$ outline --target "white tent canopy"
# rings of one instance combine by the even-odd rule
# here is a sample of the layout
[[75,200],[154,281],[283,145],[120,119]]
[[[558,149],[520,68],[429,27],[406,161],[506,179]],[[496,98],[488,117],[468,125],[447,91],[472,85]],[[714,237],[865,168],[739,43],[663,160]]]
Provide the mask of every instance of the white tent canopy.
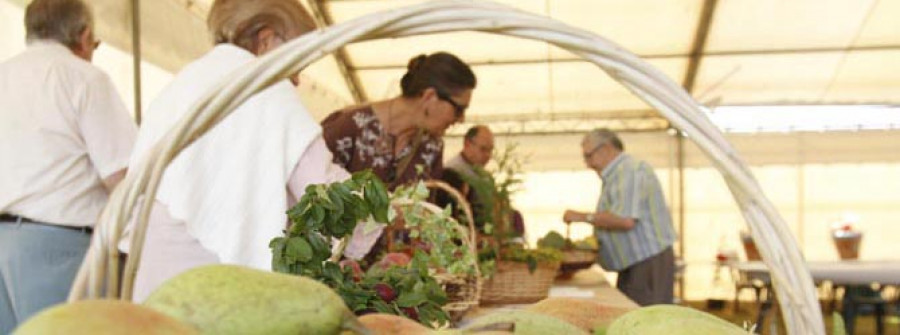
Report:
[[[601,0],[501,0],[504,4],[550,17],[604,36],[641,56],[688,89],[700,102],[709,105],[743,105],[898,104],[900,97],[900,21],[895,17],[900,11],[900,0],[805,0],[789,1],[767,0],[651,0],[629,1]],[[543,43],[479,33],[466,32],[366,42],[348,46],[342,55],[326,57],[306,70],[306,76],[348,103],[358,100],[376,100],[396,94],[408,58],[420,53],[450,51],[473,65],[480,81],[466,121],[488,123],[517,132],[555,132],[586,129],[601,125],[617,129],[652,130],[668,128],[668,122],[594,66],[569,53]],[[211,0],[160,0],[140,2],[142,41],[144,59],[173,72],[211,46],[203,25]],[[343,22],[366,14],[423,2],[419,0],[313,0],[303,1],[324,22]],[[130,51],[130,2],[107,0],[91,1],[98,17],[99,36],[114,46]],[[20,4],[27,0],[11,0]]]

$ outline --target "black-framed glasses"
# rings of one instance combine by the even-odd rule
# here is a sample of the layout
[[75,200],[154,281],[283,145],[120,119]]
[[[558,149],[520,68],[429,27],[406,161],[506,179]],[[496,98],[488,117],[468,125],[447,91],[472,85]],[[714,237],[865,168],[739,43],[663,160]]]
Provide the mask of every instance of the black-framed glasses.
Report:
[[468,106],[466,105],[462,105],[453,100],[452,100],[451,96],[442,90],[435,88],[435,91],[438,98],[451,104],[454,109],[454,114],[457,119],[461,118],[464,114],[464,113]]
[[590,151],[586,153],[583,153],[583,158],[586,160],[590,159],[594,153],[595,153],[607,143],[602,143],[598,145],[595,148]]

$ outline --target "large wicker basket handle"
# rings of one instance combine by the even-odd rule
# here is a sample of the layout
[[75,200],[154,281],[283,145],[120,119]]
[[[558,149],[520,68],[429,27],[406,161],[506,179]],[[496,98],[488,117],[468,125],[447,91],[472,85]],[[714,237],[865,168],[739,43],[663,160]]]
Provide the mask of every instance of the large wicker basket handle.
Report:
[[[546,42],[566,50],[596,65],[667,119],[671,126],[688,134],[724,177],[750,228],[750,232],[771,272],[788,334],[825,334],[824,322],[812,279],[797,241],[775,206],[766,196],[745,162],[692,96],[664,73],[618,45],[592,32],[572,27],[547,17],[528,13],[488,1],[433,1],[398,9],[370,14],[307,34],[288,42],[231,74],[217,86],[210,89],[170,131],[156,144],[151,152],[140,164],[129,167],[129,173],[114,191],[99,221],[84,263],[73,286],[70,300],[92,297],[129,298],[133,279],[142,248],[146,225],[159,182],[166,167],[183,148],[202,135],[253,95],[351,43],[367,40],[459,31],[478,31]],[[141,197],[151,199],[140,209],[120,293],[117,245],[124,227]]]
[[461,210],[463,211],[466,219],[469,231],[468,237],[469,237],[471,246],[476,246],[476,239],[478,231],[476,229],[474,223],[474,215],[471,206],[464,195],[461,194],[457,189],[442,181],[432,179],[424,182],[425,186],[432,189],[437,189],[446,192],[452,196]]

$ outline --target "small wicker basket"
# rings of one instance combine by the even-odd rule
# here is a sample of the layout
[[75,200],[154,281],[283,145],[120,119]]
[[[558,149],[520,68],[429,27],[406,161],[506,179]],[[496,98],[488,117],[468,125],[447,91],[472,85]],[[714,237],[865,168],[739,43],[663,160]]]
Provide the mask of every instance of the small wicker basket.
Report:
[[[471,207],[462,195],[454,188],[443,182],[435,180],[424,181],[425,186],[431,189],[438,189],[446,192],[456,200],[466,217],[469,225],[465,228],[461,225],[456,226],[460,231],[460,235],[463,236],[462,243],[466,245],[466,250],[473,255],[475,262],[472,266],[474,273],[470,275],[460,275],[445,273],[437,273],[434,277],[447,294],[449,302],[442,307],[449,313],[452,322],[458,322],[470,310],[478,305],[482,286],[482,279],[477,262],[477,252],[475,244],[475,230]],[[422,202],[421,208],[432,213],[441,213],[442,209],[430,203]],[[393,206],[407,206],[411,203],[394,201]],[[391,237],[390,229],[384,232]]]
[[560,266],[560,262],[548,263],[539,263],[534,272],[530,272],[526,263],[509,261],[497,261],[495,275],[484,282],[480,303],[485,304],[524,304],[537,302],[546,298],[553,283]]
[[571,278],[579,270],[590,268],[597,261],[597,251],[583,250],[565,250],[561,252],[563,256],[561,263],[556,279],[566,280]]

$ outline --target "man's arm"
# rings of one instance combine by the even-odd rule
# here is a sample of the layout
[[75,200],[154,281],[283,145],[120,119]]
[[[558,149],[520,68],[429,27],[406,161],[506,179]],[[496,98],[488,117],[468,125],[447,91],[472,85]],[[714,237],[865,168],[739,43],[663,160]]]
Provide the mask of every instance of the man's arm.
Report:
[[635,224],[635,219],[622,217],[616,215],[609,212],[600,212],[592,213],[567,210],[564,215],[563,220],[568,224],[574,222],[585,222],[597,228],[611,230],[629,230],[633,228]]

